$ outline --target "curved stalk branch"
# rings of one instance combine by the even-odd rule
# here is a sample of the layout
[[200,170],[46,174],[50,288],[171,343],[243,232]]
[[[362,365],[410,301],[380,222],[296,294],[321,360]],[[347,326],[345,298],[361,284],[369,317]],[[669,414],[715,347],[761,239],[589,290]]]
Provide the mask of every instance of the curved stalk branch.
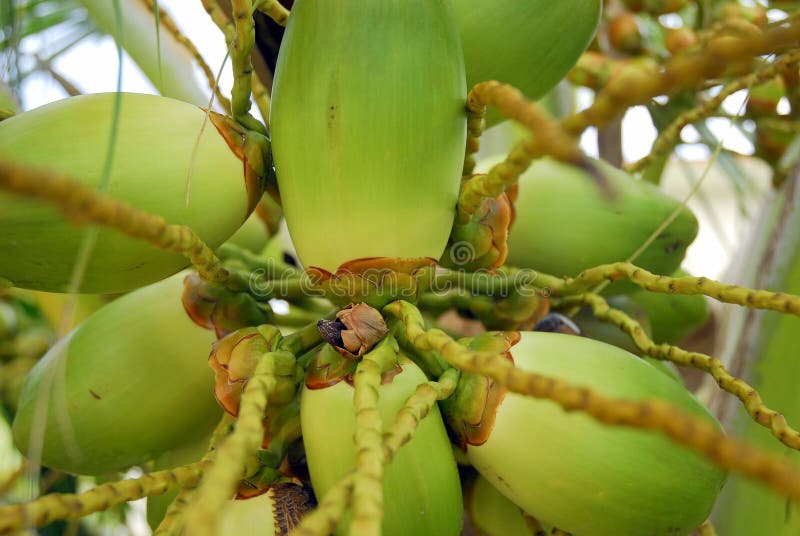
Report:
[[600,320],[613,324],[628,335],[639,349],[647,356],[700,370],[710,375],[723,390],[737,397],[743,404],[747,412],[755,422],[770,430],[777,439],[790,448],[800,451],[800,433],[789,425],[782,414],[766,406],[757,390],[744,381],[731,375],[720,360],[698,352],[688,352],[676,346],[665,344],[655,344],[646,334],[643,328],[624,312],[610,307],[606,300],[597,294],[588,293],[579,298],[579,302],[591,307],[594,316]]
[[224,268],[214,253],[197,235],[191,228],[181,225],[168,224],[164,219],[135,208],[122,201],[116,200],[58,173],[0,162],[0,188],[48,202],[58,209],[77,225],[95,224],[114,229],[132,238],[144,240],[157,248],[185,256],[205,280],[236,288],[247,288],[247,280],[236,276]]
[[777,53],[787,48],[795,47],[800,37],[800,16],[796,15],[762,28],[743,21],[726,22],[715,32],[708,36],[706,45],[688,50],[670,58],[663,67],[646,70],[631,69],[608,83],[598,94],[590,107],[563,120],[561,124],[568,133],[576,136],[591,126],[603,126],[615,120],[627,109],[633,106],[646,103],[656,96],[672,94],[684,89],[695,88],[701,81],[718,77],[733,65],[745,65],[758,55]]
[[510,391],[535,398],[551,400],[567,411],[580,411],[607,425],[629,427],[655,431],[700,454],[721,468],[746,474],[795,501],[800,503],[800,470],[783,457],[768,454],[727,436],[714,424],[704,419],[680,411],[668,404],[658,400],[637,401],[607,397],[589,388],[576,386],[560,379],[519,370],[503,356],[489,352],[477,352],[467,349],[438,329],[425,330],[421,313],[409,302],[396,301],[385,307],[383,311],[401,320],[405,327],[408,339],[420,349],[437,351],[452,365],[463,371],[485,375]]
[[[574,278],[566,278],[560,282],[550,280],[553,294],[561,296],[580,293],[601,282],[626,279],[646,290],[660,293],[675,294],[701,294],[715,299],[721,302],[735,304],[752,308],[772,310],[800,316],[800,296],[763,290],[758,290],[722,283],[702,277],[689,276],[676,278],[657,275],[626,262],[601,265],[586,270]],[[540,273],[537,285],[543,277]]]
[[[436,404],[437,400],[442,400],[450,396],[455,390],[460,373],[455,369],[449,369],[440,377],[438,382],[428,382],[417,387],[416,391],[399,411],[384,440],[383,447],[383,464],[389,463],[400,448],[411,440],[419,424]],[[315,510],[306,515],[291,534],[293,536],[325,536],[332,532],[342,517],[352,497],[355,474],[351,473],[340,481],[335,487],[331,488]]]
[[521,92],[512,86],[494,81],[478,83],[469,93],[467,100],[468,123],[471,127],[465,163],[465,171],[474,167],[469,161],[478,148],[477,136],[481,135],[476,123],[482,120],[488,105],[493,105],[506,117],[516,120],[531,131],[532,138],[517,143],[504,161],[494,166],[487,174],[474,176],[463,183],[458,203],[459,218],[463,221],[468,221],[470,215],[480,206],[484,198],[497,198],[510,186],[515,184],[534,159],[546,154],[564,162],[580,166],[594,174],[594,167],[578,146],[577,142],[563,131],[558,122],[553,119],[537,104],[527,100]]
[[247,382],[241,397],[238,416],[232,433],[222,441],[212,459],[212,464],[205,475],[184,514],[186,532],[194,535],[205,536],[213,536],[216,532],[217,517],[225,501],[233,497],[238,481],[247,475],[249,459],[256,454],[262,442],[265,430],[264,415],[270,394],[276,389],[279,380],[276,374],[276,362],[281,352],[272,352],[260,355],[254,373]]
[[381,375],[395,364],[397,359],[397,345],[391,336],[387,336],[375,349],[365,355],[357,367],[353,378],[354,386],[353,403],[356,416],[356,431],[354,437],[356,452],[356,465],[353,484],[353,517],[350,527],[350,534],[354,536],[379,536],[384,512],[383,495],[384,466],[382,458],[382,438],[383,426],[378,406]]
[[201,476],[204,464],[199,462],[169,470],[154,472],[139,478],[104,484],[82,493],[72,494],[51,493],[28,503],[0,506],[0,534],[10,534],[26,528],[45,525],[57,520],[66,520],[77,519],[129,501],[137,500],[147,496],[162,494],[173,489],[195,485]]
[[[724,87],[719,94],[677,117],[668,127],[660,132],[649,154],[626,168],[632,173],[641,171],[655,161],[667,154],[678,141],[682,130],[685,126],[704,119],[714,114],[726,98],[740,90],[754,87],[764,83],[774,77],[790,65],[800,62],[800,49],[788,53],[754,73],[735,80]],[[740,116],[734,119],[741,120]]]

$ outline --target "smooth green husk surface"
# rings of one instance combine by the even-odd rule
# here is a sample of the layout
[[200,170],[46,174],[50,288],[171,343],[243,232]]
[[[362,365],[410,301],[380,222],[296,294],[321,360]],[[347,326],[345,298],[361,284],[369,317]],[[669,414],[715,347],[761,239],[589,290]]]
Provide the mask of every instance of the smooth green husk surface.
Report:
[[260,253],[267,245],[270,238],[268,235],[266,226],[259,216],[254,212],[226,242],[247,250],[253,253]]
[[[602,264],[624,261],[630,258],[650,236],[679,206],[679,202],[665,194],[651,184],[636,180],[628,174],[601,161],[596,162],[606,178],[611,195],[606,197],[594,180],[583,170],[547,159],[543,159],[534,163],[520,179],[515,221],[509,233],[508,264],[539,270],[558,276],[577,276],[582,270]],[[677,216],[634,261],[636,265],[658,274],[671,274],[678,268],[688,247],[698,233],[698,223],[691,211],[683,207]],[[614,284],[609,291],[631,290],[632,285]]]
[[[458,473],[450,444],[438,407],[434,406],[432,410],[421,422],[412,440],[401,448],[385,470],[383,535],[423,535],[447,536],[460,534],[463,508]],[[354,468],[356,455],[353,437],[356,429],[353,402],[354,388],[344,380],[330,387],[314,390],[304,387],[301,402],[301,418],[306,456],[315,493],[320,501],[329,490]],[[388,384],[383,384],[379,391],[379,410],[385,432],[391,426],[397,413],[418,385],[427,381],[423,372],[411,362],[404,359],[401,363],[403,371]],[[337,534],[346,534],[346,522],[337,530]]]
[[[687,534],[705,520],[725,479],[725,474],[697,455],[655,433],[601,425],[583,413],[566,413],[554,403],[508,393],[498,409],[495,425],[487,442],[479,446],[468,446],[467,456],[474,466],[500,491],[535,517],[569,532],[585,536],[598,536],[626,534],[670,535]],[[576,385],[588,386],[607,396],[635,400],[653,398],[664,400],[685,412],[713,420],[710,414],[682,386],[651,366],[621,349],[585,338],[553,333],[524,332],[519,343],[511,348],[515,364],[522,369],[564,379]]]
[[[213,396],[214,377],[207,360],[214,337],[212,332],[196,326],[185,313],[180,299],[184,274],[178,274],[168,279],[137,290],[110,303],[92,315],[48,352],[28,375],[14,422],[14,440],[23,453],[31,454],[32,434],[44,433],[42,459],[44,465],[71,473],[102,474],[147,461],[165,451],[207,434],[222,414]],[[32,429],[39,396],[47,400],[47,419],[43,431]],[[66,360],[64,377],[58,374],[59,355]],[[71,429],[74,440],[69,440],[65,430]]]
[[531,532],[522,514],[521,509],[503,495],[487,480],[479,475],[465,495],[465,505],[469,513],[472,524],[483,534],[487,536],[530,536]]
[[[211,122],[206,123],[195,155],[195,142],[204,122],[205,112],[196,106],[159,96],[125,93],[122,98],[112,169],[107,192],[109,196],[166,219],[170,223],[188,225],[212,247],[218,246],[237,230],[248,215],[248,198],[241,160],[235,156]],[[0,123],[0,160],[58,171],[86,185],[98,187],[101,183],[111,132],[115,94],[107,93],[68,98],[21,114]],[[66,291],[84,230],[66,221],[61,213],[46,204],[0,191],[0,275],[19,287],[58,292]],[[113,230],[103,228],[100,232],[80,290],[89,293],[114,293],[133,289],[173,274],[189,263],[183,256],[159,250],[142,241],[129,238]],[[187,207],[186,191],[191,173],[189,203]]]
[[440,258],[449,234],[458,192],[466,132],[464,63],[458,31],[449,2],[422,0],[341,0],[334,2],[297,1],[294,5],[276,67],[271,118],[274,156],[281,196],[289,230],[302,264],[333,271],[345,262],[365,257]]
[[[602,0],[453,0],[464,50],[468,89],[481,81],[496,80],[516,86],[530,99],[539,99],[567,74],[591,41],[599,23],[602,6]],[[502,116],[491,108],[487,115],[487,125],[493,125],[502,120]]]

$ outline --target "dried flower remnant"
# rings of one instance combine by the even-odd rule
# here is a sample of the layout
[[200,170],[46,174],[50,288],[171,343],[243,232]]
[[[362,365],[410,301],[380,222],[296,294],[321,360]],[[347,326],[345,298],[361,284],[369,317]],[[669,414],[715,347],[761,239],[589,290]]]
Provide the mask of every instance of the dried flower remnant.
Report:
[[339,311],[334,321],[322,320],[318,321],[318,328],[324,340],[330,344],[342,355],[347,358],[356,359],[361,357],[388,334],[388,329],[384,320],[378,311],[365,303],[351,304]]

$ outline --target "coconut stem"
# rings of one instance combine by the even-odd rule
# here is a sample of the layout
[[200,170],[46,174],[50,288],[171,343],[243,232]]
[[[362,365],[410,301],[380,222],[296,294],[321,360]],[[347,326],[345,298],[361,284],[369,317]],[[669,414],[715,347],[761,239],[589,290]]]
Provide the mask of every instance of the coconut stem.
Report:
[[386,436],[383,448],[384,458],[387,462],[391,460],[400,448],[411,440],[420,421],[426,417],[437,401],[446,399],[455,391],[461,373],[456,369],[451,368],[442,373],[437,382],[431,381],[418,386],[415,392],[406,402],[403,408],[398,412],[393,425]]
[[[435,405],[437,401],[449,397],[454,391],[458,381],[459,373],[456,369],[449,369],[440,377],[438,382],[431,381],[418,386],[414,394],[409,397],[403,407],[399,410],[391,427],[386,434],[383,444],[383,464],[389,463],[400,448],[411,440],[420,423]],[[352,496],[355,477],[355,473],[351,473],[344,478],[326,494],[317,509],[307,514],[290,535],[294,536],[325,536],[332,533],[342,516]]]
[[77,519],[99,511],[130,501],[153,495],[159,495],[176,488],[194,485],[199,479],[204,465],[199,462],[169,470],[154,472],[139,478],[104,484],[82,493],[74,494],[66,494],[54,493],[43,496],[33,501],[16,505],[0,506],[0,534],[7,534],[35,526],[42,526],[57,520]]
[[562,125],[566,131],[576,136],[590,126],[603,126],[614,120],[630,107],[647,103],[655,96],[672,94],[684,89],[694,89],[701,80],[717,78],[733,65],[747,65],[756,56],[779,52],[783,49],[794,47],[800,37],[800,17],[794,16],[762,28],[741,20],[725,22],[717,32],[709,36],[706,46],[693,47],[671,57],[662,68],[652,73],[643,73],[631,70],[609,82],[596,96],[590,107],[563,120]]
[[231,57],[234,75],[234,82],[232,90],[232,109],[233,117],[241,124],[250,130],[266,135],[266,128],[249,113],[251,102],[252,75],[254,70],[252,64],[251,53],[255,43],[255,25],[253,17],[253,4],[251,0],[232,0],[233,17],[236,33],[232,48]]
[[373,350],[366,354],[358,365],[353,378],[354,386],[353,402],[356,418],[356,430],[354,436],[356,451],[356,466],[353,483],[353,517],[349,533],[353,536],[380,536],[383,516],[383,486],[384,470],[382,444],[383,425],[378,408],[379,392],[382,373],[395,365],[397,360],[397,342],[390,336],[386,336]]
[[789,460],[756,449],[738,440],[728,437],[714,424],[704,419],[687,414],[666,403],[656,400],[634,401],[607,397],[589,388],[575,386],[563,380],[534,373],[521,371],[501,355],[490,352],[476,352],[463,347],[439,329],[425,330],[421,314],[411,303],[397,300],[385,307],[383,311],[401,320],[409,340],[420,349],[437,351],[452,365],[463,371],[485,375],[510,391],[536,398],[552,400],[566,411],[582,411],[603,424],[653,430],[700,454],[721,468],[746,474],[795,501],[800,503],[800,471]]
[[318,328],[317,322],[320,318],[328,320],[335,318],[337,310],[329,311],[325,316],[316,315],[312,322],[300,329],[282,338],[278,346],[282,350],[286,351],[294,355],[300,355],[310,350],[323,341]]
[[283,6],[282,6],[278,0],[257,0],[256,5],[257,9],[271,18],[276,23],[281,26],[285,27],[289,17],[289,11]]
[[196,486],[182,488],[177,495],[169,505],[164,517],[161,522],[153,533],[154,536],[179,536],[181,528],[181,522],[183,518],[183,513],[186,507],[193,499],[196,493]]
[[96,224],[114,229],[130,237],[143,240],[160,249],[183,255],[192,263],[203,279],[236,289],[248,288],[247,278],[231,272],[224,268],[212,250],[188,226],[168,224],[163,218],[147,213],[92,189],[58,173],[0,162],[0,188],[23,195],[33,197],[53,204],[77,225]]
[[670,123],[668,127],[660,132],[649,154],[627,167],[627,171],[633,173],[641,171],[652,163],[664,157],[678,141],[682,130],[685,126],[702,120],[712,115],[721,105],[726,98],[738,91],[760,85],[776,76],[787,67],[800,61],[800,50],[794,50],[751,74],[735,80],[728,84],[714,97],[683,113]]
[[217,100],[228,114],[232,113],[230,100],[219,90],[215,75],[191,40],[182,33],[167,11],[157,5],[156,0],[139,0],[145,3],[149,10],[154,13],[158,10],[158,16],[159,24],[165,28],[175,39],[175,40],[187,50],[202,71],[212,92],[214,92]]
[[[236,29],[222,10],[217,0],[201,0],[204,8],[214,23],[222,32],[228,45],[231,46],[234,41],[236,34]],[[266,125],[269,126],[270,104],[269,90],[261,81],[254,69],[251,75],[251,80],[253,97]]]
[[261,445],[265,430],[264,414],[269,396],[277,387],[279,380],[276,371],[278,358],[285,358],[286,352],[270,352],[260,356],[254,372],[247,382],[241,397],[238,416],[233,431],[220,445],[213,457],[213,462],[200,483],[196,494],[186,509],[184,516],[186,533],[202,536],[213,536],[216,532],[217,517],[225,502],[233,497],[238,480],[246,476],[249,459],[256,454]]
[[[478,83],[469,93],[467,98],[468,124],[473,124],[480,117],[484,117],[487,105],[494,105],[505,116],[517,121],[530,130],[533,138],[518,142],[503,162],[492,167],[487,174],[474,176],[463,183],[458,203],[458,213],[460,221],[465,222],[481,205],[484,198],[497,198],[510,186],[516,183],[521,175],[530,165],[534,158],[548,154],[561,161],[589,169],[593,168],[574,140],[564,133],[558,122],[551,118],[543,108],[537,104],[527,100],[521,92],[512,86],[494,81]],[[477,141],[471,130],[467,152],[469,160],[470,151],[476,150]]]
[[640,324],[620,310],[611,308],[605,299],[596,294],[588,293],[578,298],[581,303],[590,306],[595,317],[603,321],[611,323],[627,334],[641,351],[645,355],[658,359],[672,362],[678,365],[695,368],[709,374],[723,390],[737,397],[753,420],[771,431],[776,438],[791,449],[800,450],[800,432],[789,426],[782,414],[767,407],[756,389],[741,379],[735,377],[726,370],[721,360],[696,352],[688,352],[678,347],[665,344],[656,344],[647,336]]
[[235,29],[233,25],[229,20],[223,11],[217,0],[201,0],[203,6],[206,12],[215,24],[222,32],[228,44],[232,43],[235,36]]
[[542,274],[538,274],[536,281],[537,286],[544,285],[551,289],[554,295],[563,295],[580,293],[601,282],[627,279],[643,289],[655,292],[670,294],[701,294],[723,302],[759,309],[766,309],[788,314],[800,315],[800,296],[782,293],[778,293],[725,284],[702,277],[689,276],[676,278],[657,275],[627,262],[621,262],[597,266],[586,270],[574,278],[564,278],[563,280]]

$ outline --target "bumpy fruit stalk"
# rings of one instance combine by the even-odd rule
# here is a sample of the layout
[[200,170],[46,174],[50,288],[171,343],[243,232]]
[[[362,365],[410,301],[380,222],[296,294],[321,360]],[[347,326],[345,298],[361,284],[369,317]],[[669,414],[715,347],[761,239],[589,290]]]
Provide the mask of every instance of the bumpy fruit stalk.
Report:
[[531,532],[520,508],[503,495],[483,477],[478,475],[465,491],[464,496],[465,508],[474,527],[487,536],[531,536]]
[[[215,113],[207,119],[204,111],[192,105],[161,97],[136,94],[122,94],[107,195],[165,219],[168,223],[189,225],[212,249],[222,243],[242,225],[264,189],[252,166],[259,156],[240,145],[244,135]],[[49,169],[94,188],[101,184],[113,123],[116,94],[98,94],[67,99],[21,114],[0,123],[0,160],[13,164]],[[0,276],[12,281],[15,286],[50,291],[65,291],[84,232],[67,222],[56,209],[6,193],[0,193]],[[121,292],[159,280],[180,270],[187,262],[182,256],[157,250],[142,241],[120,236],[115,230],[100,230],[84,276],[83,292],[106,293]]]
[[[791,422],[800,421],[800,400],[797,395],[797,379],[800,374],[800,362],[797,358],[797,350],[800,345],[800,318],[773,312],[759,312],[743,309],[730,312],[719,332],[727,335],[719,355],[731,369],[742,371],[742,377],[752,382],[762,396]],[[796,170],[766,208],[759,226],[749,241],[744,243],[739,255],[741,262],[731,264],[746,273],[735,276],[742,284],[757,285],[793,293],[800,291],[800,176]],[[779,536],[790,536],[800,532],[800,519],[796,515],[796,508],[787,504],[786,500],[736,475],[726,487],[713,516],[720,534],[736,536],[758,533]],[[716,410],[722,421],[739,435],[796,463],[800,460],[797,452],[789,451],[727,400],[719,398]]]
[[587,268],[606,263],[625,260],[632,256],[675,210],[680,209],[677,216],[635,259],[636,265],[659,274],[670,274],[678,268],[688,246],[695,238],[698,228],[697,220],[687,208],[679,208],[679,202],[662,193],[653,185],[635,180],[624,172],[602,162],[597,162],[609,184],[610,198],[605,196],[588,174],[574,167],[544,159],[533,164],[520,180],[518,198],[515,204],[516,218],[509,234],[508,264],[539,270],[558,276],[573,276]]
[[[214,376],[206,361],[214,338],[213,332],[197,327],[186,315],[180,301],[185,273],[133,292],[107,305],[89,317],[67,337],[54,346],[29,374],[20,401],[13,428],[15,441],[21,452],[31,455],[35,444],[42,439],[41,461],[44,465],[71,473],[100,474],[123,469],[152,459],[161,453],[207,433],[219,419],[221,413],[213,395]],[[47,420],[40,424],[36,414],[41,403]]]
[[[643,310],[650,322],[652,329],[652,339],[656,343],[678,344],[705,324],[709,316],[709,307],[707,298],[701,295],[660,294],[643,291],[631,293],[628,297]],[[679,269],[672,277],[683,277],[689,275]]]
[[[701,457],[666,439],[648,432],[605,427],[583,414],[566,414],[554,403],[509,393],[499,393],[499,405],[485,410],[496,412],[494,422],[486,427],[485,442],[473,441],[466,446],[468,459],[497,489],[536,518],[570,532],[590,536],[625,534],[687,534],[705,520],[725,479],[725,473]],[[606,396],[630,400],[660,399],[688,413],[713,420],[710,414],[681,386],[638,358],[618,348],[584,338],[554,333],[522,332],[519,342],[509,348],[507,354],[520,369],[570,381],[593,389]],[[533,434],[526,440],[520,437],[520,430],[530,430]]]
[[[420,423],[411,441],[400,449],[385,469],[383,488],[384,504],[383,535],[421,534],[452,535],[460,533],[462,506],[460,485],[451,447],[438,410],[434,408]],[[353,410],[354,388],[346,380],[318,389],[304,388],[301,401],[301,417],[304,443],[315,494],[321,498],[351,471],[356,462],[356,450],[353,438],[356,428],[356,420]],[[426,383],[427,379],[422,371],[412,363],[401,357],[400,366],[403,370],[380,386],[378,408],[385,430],[389,429],[399,411],[418,385]],[[337,534],[346,534],[347,521],[338,529]]]
[[290,233],[303,265],[333,271],[346,262],[368,257],[439,258],[447,242],[456,203],[466,135],[465,103],[466,93],[463,56],[450,3],[421,0],[391,0],[319,2],[298,0],[294,5],[280,51],[276,70],[271,116],[273,151],[279,186]]
[[[503,0],[453,0],[464,51],[468,90],[481,81],[496,80],[518,87],[529,99],[539,99],[566,75],[592,40],[600,19],[602,4],[599,0]],[[487,124],[492,125],[502,121],[502,116],[495,110],[488,110]]]

